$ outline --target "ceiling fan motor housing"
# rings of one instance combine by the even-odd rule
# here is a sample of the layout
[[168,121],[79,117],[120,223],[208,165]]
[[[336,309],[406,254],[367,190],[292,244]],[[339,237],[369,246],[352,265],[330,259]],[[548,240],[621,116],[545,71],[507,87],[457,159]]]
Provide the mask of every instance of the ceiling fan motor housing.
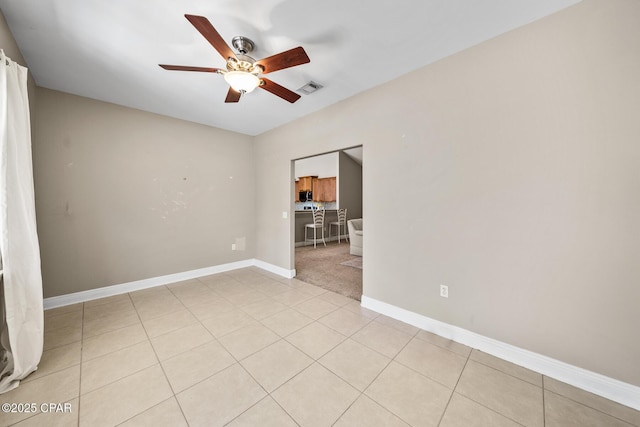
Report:
[[237,36],[232,39],[232,45],[240,54],[236,54],[236,58],[229,58],[227,61],[227,71],[240,71],[255,74],[259,74],[265,70],[261,65],[255,65],[256,60],[247,54],[253,51],[255,47],[255,43],[248,38],[241,36]]
[[228,71],[240,71],[255,74],[259,74],[264,71],[264,68],[258,64],[255,64],[255,59],[247,55],[243,54],[239,54],[234,58],[229,58],[227,62],[226,67]]

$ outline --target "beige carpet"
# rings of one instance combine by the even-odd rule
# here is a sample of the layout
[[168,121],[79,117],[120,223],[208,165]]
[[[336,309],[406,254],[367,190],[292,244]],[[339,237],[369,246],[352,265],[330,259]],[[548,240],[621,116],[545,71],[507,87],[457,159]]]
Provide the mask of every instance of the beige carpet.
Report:
[[351,267],[361,269],[363,268],[362,257],[358,257],[355,259],[349,260],[339,263],[342,265]]
[[329,242],[325,248],[322,244],[315,249],[311,246],[296,247],[295,258],[296,278],[303,281],[357,300],[361,300],[362,290],[362,268],[342,264],[346,262],[354,264],[361,263],[362,257],[349,255],[349,244],[344,242],[340,244],[336,242]]

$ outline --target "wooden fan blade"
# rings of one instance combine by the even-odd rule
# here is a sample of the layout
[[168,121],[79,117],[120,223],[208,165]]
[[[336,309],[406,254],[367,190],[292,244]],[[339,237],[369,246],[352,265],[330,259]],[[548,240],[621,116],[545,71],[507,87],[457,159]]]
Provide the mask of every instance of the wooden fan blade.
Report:
[[186,14],[185,16],[191,23],[220,54],[226,61],[229,58],[237,58],[231,49],[206,17]]
[[214,73],[219,71],[222,69],[216,68],[201,67],[187,66],[171,65],[163,64],[159,64],[159,66],[166,70],[188,71],[205,72],[214,72]]
[[262,74],[266,74],[283,69],[284,69],[311,62],[303,47],[297,47],[260,60],[256,62],[264,68]]
[[232,88],[230,87],[225,100],[225,103],[238,103],[241,97],[241,93],[236,91]]
[[284,87],[265,78],[261,78],[262,83],[259,87],[291,103],[296,102],[301,96],[290,90]]

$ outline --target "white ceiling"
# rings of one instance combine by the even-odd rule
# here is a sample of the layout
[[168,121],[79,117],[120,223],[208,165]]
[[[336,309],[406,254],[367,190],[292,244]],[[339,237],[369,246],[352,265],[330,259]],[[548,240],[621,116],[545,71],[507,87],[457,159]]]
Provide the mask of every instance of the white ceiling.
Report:
[[[174,0],[0,0],[0,7],[38,85],[44,87],[252,135],[257,135],[486,40],[555,12],[580,0],[396,0],[392,1],[304,0],[220,0],[214,1]],[[228,44],[235,35],[249,36],[257,45],[251,56],[259,59],[302,45],[311,59],[310,63],[269,74],[270,79],[294,91],[310,80],[323,84],[324,88],[291,104],[263,90],[257,90],[244,96],[237,105],[223,103],[228,87],[221,75],[162,70],[159,63],[223,68],[224,60],[184,17],[185,13],[206,16]]]

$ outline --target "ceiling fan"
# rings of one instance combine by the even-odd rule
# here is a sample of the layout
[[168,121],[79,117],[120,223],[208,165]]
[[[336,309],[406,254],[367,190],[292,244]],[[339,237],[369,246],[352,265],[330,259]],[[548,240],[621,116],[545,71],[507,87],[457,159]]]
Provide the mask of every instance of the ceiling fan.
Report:
[[238,102],[242,94],[248,93],[259,87],[291,103],[295,102],[299,99],[300,95],[272,81],[260,76],[276,71],[311,62],[303,47],[297,47],[257,61],[248,55],[255,47],[254,43],[246,37],[238,36],[233,38],[232,43],[239,53],[235,54],[206,17],[186,14],[185,16],[189,21],[221,55],[226,61],[226,69],[201,67],[159,64],[162,69],[184,71],[209,72],[223,75],[230,87],[224,102],[231,103]]

